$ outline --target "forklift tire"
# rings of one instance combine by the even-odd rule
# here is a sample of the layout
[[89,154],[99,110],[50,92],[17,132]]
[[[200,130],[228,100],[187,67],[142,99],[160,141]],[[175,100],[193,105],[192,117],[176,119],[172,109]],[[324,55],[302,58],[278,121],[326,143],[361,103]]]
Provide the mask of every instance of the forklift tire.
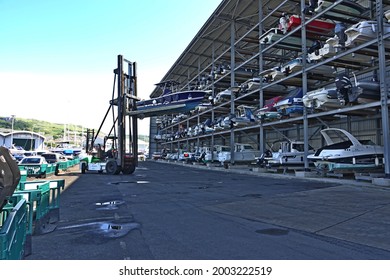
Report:
[[86,173],[86,163],[83,162],[81,165],[81,173],[84,174]]
[[134,173],[136,166],[134,164],[130,164],[130,165],[123,169],[122,172],[124,175],[128,175]]
[[114,175],[119,174],[120,171],[117,164],[115,160],[109,160],[106,164],[106,170],[107,174]]

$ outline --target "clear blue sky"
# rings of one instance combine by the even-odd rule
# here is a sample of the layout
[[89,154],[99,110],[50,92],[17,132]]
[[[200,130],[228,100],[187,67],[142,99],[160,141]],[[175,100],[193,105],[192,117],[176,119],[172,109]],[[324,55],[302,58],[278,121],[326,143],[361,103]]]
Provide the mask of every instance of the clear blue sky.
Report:
[[[143,98],[147,98],[154,88],[154,83],[159,82],[190,42],[222,0],[198,0],[194,1],[176,0],[157,1],[141,0],[57,0],[0,0],[0,91],[1,103],[0,116],[15,115],[22,118],[31,118],[60,123],[71,123],[90,128],[98,128],[107,109],[112,92],[113,78],[113,70],[116,66],[118,53],[138,64],[138,93]],[[148,121],[140,124],[140,133],[147,132]]]

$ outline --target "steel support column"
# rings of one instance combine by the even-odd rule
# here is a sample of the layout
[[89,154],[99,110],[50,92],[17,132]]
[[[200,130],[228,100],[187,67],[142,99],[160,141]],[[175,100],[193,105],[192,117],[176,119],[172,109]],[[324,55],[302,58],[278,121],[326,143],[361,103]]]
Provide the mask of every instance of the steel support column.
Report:
[[381,0],[376,0],[376,17],[378,29],[378,47],[379,75],[381,95],[381,111],[382,121],[383,143],[384,148],[385,170],[385,176],[390,179],[390,137],[389,133],[390,131],[389,120],[388,97],[388,86],[386,82],[386,68],[384,34],[383,14],[384,14],[383,4]]
[[[230,113],[233,114],[235,113],[234,101],[235,97],[233,93],[233,89],[232,89],[235,85],[235,70],[234,72],[235,66],[235,22],[233,19],[231,22],[231,42],[230,40],[231,45],[230,50],[231,54],[231,58],[230,62],[231,70],[230,74],[231,76],[230,84],[232,92],[231,94],[230,107]],[[231,158],[230,162],[234,165],[234,154],[235,136],[234,129],[233,127],[230,131],[230,142],[231,154]]]

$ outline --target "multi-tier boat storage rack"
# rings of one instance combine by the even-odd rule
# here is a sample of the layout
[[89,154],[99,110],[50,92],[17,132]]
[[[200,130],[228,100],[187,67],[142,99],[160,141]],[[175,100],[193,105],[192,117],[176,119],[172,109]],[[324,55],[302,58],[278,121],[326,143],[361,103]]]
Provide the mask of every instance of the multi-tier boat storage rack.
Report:
[[[238,87],[252,78],[261,78],[260,88],[250,91],[232,95],[231,99],[202,111],[192,113],[176,122],[170,122],[176,115],[153,117],[150,124],[151,139],[150,148],[151,152],[165,148],[172,151],[179,149],[190,150],[195,147],[221,145],[227,145],[233,147],[234,143],[250,143],[262,153],[267,149],[267,145],[282,137],[303,141],[307,152],[309,144],[316,149],[323,146],[323,140],[319,131],[327,127],[343,128],[358,138],[370,139],[377,144],[384,146],[385,163],[390,161],[390,150],[388,101],[390,77],[390,33],[383,29],[388,23],[389,0],[325,1],[283,0],[223,0],[188,46],[162,79],[179,81],[183,89],[196,87],[210,90],[212,98],[225,89]],[[376,74],[380,84],[380,93],[376,98],[359,100],[338,107],[312,110],[306,107],[301,114],[292,115],[279,119],[264,121],[241,127],[184,137],[166,137],[165,141],[152,139],[156,135],[174,135],[208,119],[214,120],[219,117],[234,113],[239,105],[245,105],[262,108],[266,100],[279,95],[287,95],[286,87],[301,87],[304,95],[310,91],[334,86],[338,73],[343,73],[349,77],[352,82],[370,79]],[[375,21],[375,37],[355,42],[348,46],[343,45],[334,53],[315,60],[308,60],[309,50],[314,41],[319,41],[323,47],[328,40],[336,35],[338,28],[325,31],[312,29],[313,24],[323,20],[348,28],[362,21]],[[279,26],[282,18],[285,14],[301,19],[295,29],[282,32],[277,39],[266,42],[261,40],[266,32]],[[284,65],[299,57],[302,63],[299,70],[285,71],[285,75],[276,79],[265,79],[271,70]],[[310,6],[310,2],[317,2],[323,6],[320,10]],[[385,164],[385,176],[390,177],[390,164]],[[347,7],[357,5],[363,9],[357,12]],[[157,88],[150,96],[156,98],[160,93]],[[310,168],[306,159],[304,168]]]

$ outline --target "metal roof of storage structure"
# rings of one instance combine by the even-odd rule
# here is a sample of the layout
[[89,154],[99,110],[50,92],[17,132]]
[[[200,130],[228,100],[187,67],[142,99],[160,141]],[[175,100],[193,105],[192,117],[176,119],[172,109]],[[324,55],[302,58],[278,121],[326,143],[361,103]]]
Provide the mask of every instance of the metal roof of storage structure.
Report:
[[[224,0],[216,9],[166,74],[162,80],[176,80],[185,88],[200,82],[202,78],[207,77],[211,72],[213,65],[213,59],[230,66],[231,22],[233,19],[236,23],[235,28],[236,39],[242,34],[249,33],[251,34],[242,41],[237,42],[236,50],[241,56],[241,60],[258,52],[258,31],[256,27],[259,21],[257,0]],[[155,97],[161,94],[157,88],[152,92],[151,97]],[[257,66],[257,62],[253,61],[253,69],[255,70]],[[214,67],[224,67],[221,63],[220,65],[214,65]]]
[[[160,81],[174,80],[180,83],[180,87],[185,89],[200,85],[210,79],[210,73],[219,71],[220,75],[215,76],[213,87],[217,90],[223,90],[233,85],[230,76],[231,59],[233,58],[235,67],[234,82],[240,84],[259,73],[259,23],[262,19],[262,33],[278,25],[279,19],[283,12],[291,14],[301,14],[300,8],[301,0],[223,0],[165,75]],[[279,62],[284,58],[280,53],[267,52],[266,62],[262,66],[267,69],[267,63],[270,67]],[[161,94],[161,90],[157,86],[149,97],[156,97]],[[362,15],[357,18],[352,19],[350,23],[357,22],[362,19],[366,19],[367,15]],[[357,1],[367,6],[374,1],[367,0]],[[234,44],[234,53],[230,53],[232,44]],[[298,49],[285,49],[292,52]],[[259,16],[259,4],[262,10]],[[347,15],[343,20],[348,20]],[[390,4],[388,0],[383,1]],[[320,79],[322,77],[314,77]]]

